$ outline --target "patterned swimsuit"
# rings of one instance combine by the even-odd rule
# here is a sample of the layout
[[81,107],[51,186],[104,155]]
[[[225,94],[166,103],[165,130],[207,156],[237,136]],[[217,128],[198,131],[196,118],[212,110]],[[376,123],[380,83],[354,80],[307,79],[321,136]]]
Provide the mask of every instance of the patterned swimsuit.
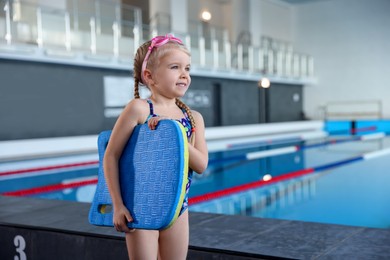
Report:
[[[190,139],[191,135],[191,130],[192,128],[190,120],[187,113],[184,109],[182,109],[183,115],[184,113],[184,118],[179,119],[181,120],[176,120],[182,124],[186,132],[188,140]],[[193,171],[189,168],[188,177],[188,181],[186,185],[186,193],[182,207],[180,212],[180,216],[188,207],[188,195],[192,180]],[[154,111],[152,101],[149,99],[147,99],[148,105],[149,103],[150,113],[145,123],[147,123],[147,122],[150,118],[158,116],[157,114],[154,114]]]

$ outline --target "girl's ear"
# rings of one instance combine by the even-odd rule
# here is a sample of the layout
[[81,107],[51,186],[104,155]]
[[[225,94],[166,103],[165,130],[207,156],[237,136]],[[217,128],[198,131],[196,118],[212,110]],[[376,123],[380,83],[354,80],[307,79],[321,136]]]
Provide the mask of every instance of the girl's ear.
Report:
[[145,69],[143,72],[143,77],[146,82],[145,83],[146,85],[150,85],[153,81],[151,71],[149,69]]

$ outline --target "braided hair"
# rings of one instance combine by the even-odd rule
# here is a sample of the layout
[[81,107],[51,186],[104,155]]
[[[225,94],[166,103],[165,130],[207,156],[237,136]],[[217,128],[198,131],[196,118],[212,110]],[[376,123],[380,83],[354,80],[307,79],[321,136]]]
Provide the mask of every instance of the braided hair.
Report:
[[[151,45],[151,41],[147,41],[138,48],[134,60],[133,72],[134,82],[134,98],[140,98],[139,89],[139,85],[142,84],[146,86],[142,80],[142,65],[149,47]],[[182,50],[189,55],[190,54],[187,48],[183,45],[173,41],[169,41],[169,42],[162,46],[152,51],[150,55],[148,60],[147,67],[152,68],[158,65],[159,59],[172,49],[177,48]],[[190,141],[193,145],[195,141],[195,133],[196,125],[190,108],[182,101],[177,97],[175,103],[180,109],[184,109],[185,110],[190,120],[191,126],[192,131]]]

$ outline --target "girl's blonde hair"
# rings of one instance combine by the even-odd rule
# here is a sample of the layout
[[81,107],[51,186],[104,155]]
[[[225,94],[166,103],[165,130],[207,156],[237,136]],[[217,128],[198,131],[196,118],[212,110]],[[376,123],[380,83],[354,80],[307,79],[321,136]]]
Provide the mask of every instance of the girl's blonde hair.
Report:
[[[143,84],[146,86],[142,80],[142,67],[145,59],[152,43],[152,40],[150,40],[141,45],[138,49],[135,55],[134,62],[133,70],[134,78],[134,98],[140,98],[139,89],[139,84]],[[182,50],[190,56],[190,53],[186,47],[182,44],[176,41],[168,41],[168,42],[158,47],[152,48],[147,58],[147,62],[146,66],[153,69],[157,66],[161,58],[169,52],[174,49],[178,49]],[[182,101],[178,98],[176,98],[176,105],[181,109],[185,110],[190,120],[192,132],[190,141],[193,145],[195,141],[195,131],[196,125],[190,108]]]

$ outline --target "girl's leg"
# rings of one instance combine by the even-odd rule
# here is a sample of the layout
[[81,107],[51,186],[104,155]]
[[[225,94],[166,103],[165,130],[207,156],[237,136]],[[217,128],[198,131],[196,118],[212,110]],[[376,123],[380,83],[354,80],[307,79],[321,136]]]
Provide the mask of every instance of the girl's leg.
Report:
[[129,259],[134,260],[140,259],[151,260],[156,260],[158,255],[158,247],[159,231],[149,230],[136,230],[130,233],[126,233],[126,242]]
[[182,213],[172,226],[166,230],[160,231],[159,244],[159,259],[164,260],[185,260],[187,256],[189,241],[189,229],[188,210]]

